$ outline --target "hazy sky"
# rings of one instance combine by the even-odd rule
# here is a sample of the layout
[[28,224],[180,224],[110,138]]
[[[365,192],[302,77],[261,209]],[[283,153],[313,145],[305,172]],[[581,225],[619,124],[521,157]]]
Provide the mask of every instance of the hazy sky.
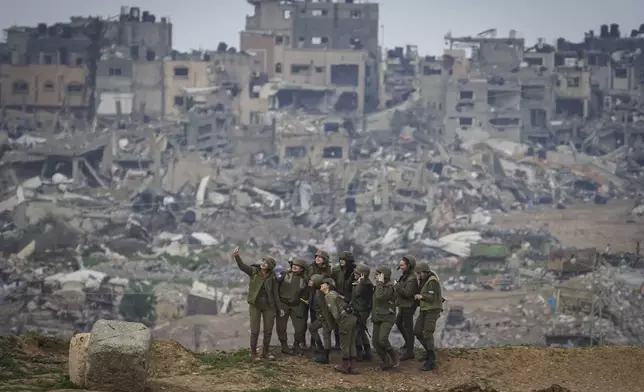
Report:
[[[512,28],[531,43],[539,37],[545,37],[549,43],[561,36],[571,40],[581,40],[584,32],[593,29],[598,33],[600,24],[619,23],[623,35],[644,23],[644,6],[642,0],[538,0],[380,0],[380,22],[384,27],[384,41],[386,47],[415,43],[422,54],[440,54],[444,46],[444,34],[451,30],[454,35],[472,35],[495,26],[500,35],[506,35]],[[0,27],[5,28],[13,24],[26,25],[35,25],[40,22],[49,23],[68,20],[70,15],[89,15],[112,16],[120,13],[120,5],[138,6],[160,17],[169,16],[174,26],[174,47],[179,50],[200,49],[214,49],[221,40],[235,46],[239,43],[239,32],[244,28],[245,15],[253,13],[253,8],[244,0],[139,0],[135,3],[127,4],[105,0],[2,0],[3,10],[0,14]]]

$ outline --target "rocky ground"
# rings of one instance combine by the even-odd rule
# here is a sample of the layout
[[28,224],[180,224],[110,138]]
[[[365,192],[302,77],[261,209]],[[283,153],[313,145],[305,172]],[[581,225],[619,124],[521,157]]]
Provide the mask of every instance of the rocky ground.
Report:
[[[526,392],[531,391],[550,392],[637,391],[644,385],[644,375],[641,371],[641,364],[644,360],[644,349],[628,347],[607,347],[583,349],[559,349],[516,346],[480,349],[451,349],[439,351],[439,370],[431,374],[417,372],[418,362],[405,362],[399,370],[383,373],[376,371],[377,363],[359,363],[360,374],[348,376],[333,372],[330,365],[317,365],[302,357],[279,357],[274,362],[249,363],[247,350],[198,355],[171,341],[155,341],[153,351],[148,392],[279,391],[404,391],[467,392]],[[34,335],[0,338],[0,391],[12,392],[69,391],[75,390],[66,377],[68,345],[66,341]],[[338,362],[337,353],[332,362]]]

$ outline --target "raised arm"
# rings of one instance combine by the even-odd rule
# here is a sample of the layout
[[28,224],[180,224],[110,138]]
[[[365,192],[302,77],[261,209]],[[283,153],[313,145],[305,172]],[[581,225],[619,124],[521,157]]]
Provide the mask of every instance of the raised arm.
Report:
[[233,257],[239,269],[250,277],[252,277],[253,273],[253,268],[248,265],[244,263],[240,255],[239,254],[239,247],[236,247],[233,252]]

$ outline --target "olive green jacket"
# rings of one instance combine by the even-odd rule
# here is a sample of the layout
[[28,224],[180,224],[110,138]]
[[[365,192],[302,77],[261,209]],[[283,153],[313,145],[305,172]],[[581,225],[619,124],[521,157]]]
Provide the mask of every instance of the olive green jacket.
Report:
[[376,323],[387,322],[394,322],[396,317],[396,305],[395,300],[396,296],[394,287],[392,283],[388,281],[389,282],[377,282],[373,296],[373,307],[371,315],[372,322]]
[[323,267],[318,266],[314,261],[308,268],[307,272],[308,276],[312,276],[316,274],[322,275],[325,278],[331,277],[332,270],[330,266],[326,261],[323,266]]
[[268,274],[264,275],[259,268],[245,264],[240,256],[238,255],[234,257],[240,270],[250,277],[247,301],[250,305],[255,305],[256,300],[263,287],[266,292],[270,306],[274,307],[277,309],[284,309],[279,299],[278,284],[275,274],[271,271]]
[[416,305],[414,297],[419,292],[418,281],[416,277],[414,276],[413,269],[410,268],[407,272],[402,275],[400,279],[395,286],[396,296],[396,305],[401,308],[414,308]]
[[374,292],[374,288],[373,284],[369,279],[365,277],[361,282],[357,282],[353,288],[352,292],[352,296],[351,303],[353,307],[357,312],[362,313],[367,313],[371,312],[372,308],[372,304]]
[[330,314],[339,325],[348,315],[344,309],[345,301],[343,297],[335,291],[331,290],[325,295],[325,301],[327,305]]
[[423,297],[420,301],[420,311],[431,310],[442,310],[442,303],[443,301],[441,284],[437,276],[432,273],[423,285],[419,294]]
[[316,289],[313,295],[313,299],[312,308],[318,318],[322,318],[327,324],[330,328],[335,329],[336,327],[335,321],[332,316],[330,312],[326,302],[325,295],[320,289]]
[[290,271],[283,274],[283,275],[279,282],[279,297],[282,302],[290,306],[305,304],[301,299],[308,300],[309,289],[308,284],[308,277],[305,272],[295,273]]

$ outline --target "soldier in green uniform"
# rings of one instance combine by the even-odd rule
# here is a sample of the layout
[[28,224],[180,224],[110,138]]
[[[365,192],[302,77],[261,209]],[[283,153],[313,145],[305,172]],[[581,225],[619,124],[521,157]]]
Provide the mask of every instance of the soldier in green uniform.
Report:
[[443,301],[441,284],[436,274],[432,271],[426,263],[421,263],[417,269],[421,286],[420,293],[413,297],[420,302],[420,314],[417,319],[414,331],[416,336],[426,351],[424,364],[420,369],[424,371],[429,371],[436,368],[436,357],[434,343],[434,335],[437,321],[442,311],[442,305]]
[[[320,289],[322,282],[325,278],[321,275],[316,274],[311,277],[308,285],[315,291],[310,301],[310,308],[316,314],[316,318],[309,324],[309,331],[314,342],[314,346],[319,350],[319,355],[313,358],[315,363],[328,364],[331,347],[331,333],[335,326],[335,321],[329,312],[325,299],[325,295]],[[323,341],[318,332],[321,328],[323,332]]]
[[[331,276],[336,283],[336,291],[345,297],[350,299],[353,281],[354,279],[353,275],[355,268],[355,262],[353,253],[344,251],[339,254],[339,265],[333,268]],[[336,328],[334,332],[335,342],[335,348],[340,349],[340,339],[339,332]]]
[[335,290],[334,286],[335,282],[330,278],[325,278],[321,285],[321,291],[325,293],[325,301],[331,315],[337,322],[340,338],[342,364],[334,367],[336,371],[347,374],[356,374],[354,363],[356,359],[356,353],[357,319],[350,305],[342,295]]
[[413,297],[418,293],[418,281],[414,271],[416,263],[416,259],[412,256],[407,255],[400,260],[399,269],[403,271],[400,280],[395,284],[396,298],[396,304],[398,308],[398,313],[396,319],[396,325],[403,337],[405,342],[403,349],[404,353],[400,359],[402,361],[414,358],[414,315],[416,308],[416,302]]
[[[309,292],[308,285],[308,277],[304,270],[308,267],[303,260],[297,259],[291,263],[291,268],[285,273],[284,273],[279,281],[279,297],[286,311],[284,315],[277,318],[276,330],[281,346],[282,352],[286,354],[303,354],[305,349],[301,346],[305,342],[305,338],[307,323],[307,316],[308,310],[307,305]],[[290,318],[294,329],[294,342],[292,351],[289,347],[287,341],[287,329],[289,317]]]
[[381,265],[376,271],[376,285],[373,297],[373,306],[371,315],[373,326],[373,332],[372,343],[376,352],[383,362],[380,370],[389,370],[399,366],[400,362],[398,355],[391,345],[389,339],[390,332],[395,322],[396,316],[396,309],[395,300],[396,296],[394,287],[391,281],[391,276],[392,272],[390,268]]
[[371,347],[367,327],[367,321],[371,312],[374,289],[373,284],[369,278],[370,272],[369,267],[363,264],[360,264],[355,267],[354,276],[355,280],[353,284],[352,297],[351,303],[353,308],[356,312],[358,318],[358,333],[356,343],[358,361],[372,361],[372,356]]
[[280,316],[284,316],[285,312],[283,305],[279,299],[278,282],[273,270],[276,265],[276,261],[271,257],[263,258],[259,266],[250,266],[244,263],[239,254],[239,247],[236,247],[233,252],[233,256],[240,270],[250,277],[247,301],[249,305],[249,312],[251,332],[250,341],[250,346],[251,356],[253,360],[261,359],[257,351],[257,347],[260,329],[260,324],[263,318],[263,350],[261,354],[261,358],[268,359],[274,359],[269,350],[276,313],[279,313]]
[[[331,276],[330,256],[327,251],[318,250],[315,255],[314,261],[308,268],[307,272],[308,276],[321,275],[323,279]],[[312,307],[309,305],[310,315],[310,321],[311,323],[315,321],[318,313],[314,311]],[[311,289],[309,295],[309,302],[312,302],[315,293],[318,289]],[[311,347],[314,347],[315,343],[313,335],[311,335],[310,342]]]

